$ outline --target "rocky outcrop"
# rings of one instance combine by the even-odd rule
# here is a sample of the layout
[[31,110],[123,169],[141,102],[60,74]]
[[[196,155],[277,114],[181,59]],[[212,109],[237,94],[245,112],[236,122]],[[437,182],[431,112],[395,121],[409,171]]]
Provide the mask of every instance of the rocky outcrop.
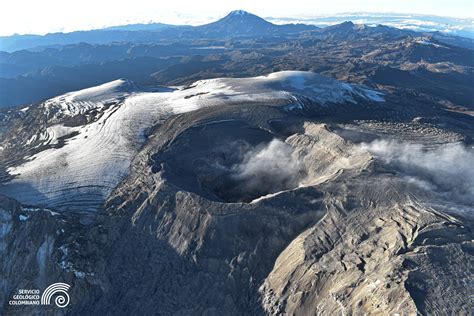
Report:
[[391,184],[378,190],[376,186],[369,187],[371,193],[378,191],[382,199],[378,201],[352,196],[343,205],[339,204],[345,197],[338,197],[333,201],[338,201],[321,221],[298,236],[279,256],[272,271],[260,289],[265,309],[269,314],[283,314],[306,315],[315,313],[326,314],[394,314],[412,313],[433,314],[470,313],[469,298],[465,295],[467,287],[466,280],[472,279],[472,223],[459,220],[413,201],[409,196],[394,199],[389,197]]
[[[64,282],[72,286],[70,296],[77,302],[79,297],[85,301],[92,299],[88,294],[91,285],[89,279],[93,274],[92,269],[93,261],[89,261],[87,255],[96,247],[100,247],[97,237],[101,236],[95,233],[95,228],[83,224],[78,216],[73,214],[64,215],[46,209],[21,206],[17,201],[0,196],[0,254],[2,258],[0,268],[0,305],[3,313],[9,315],[36,314],[40,313],[61,315],[64,311],[54,306],[10,305],[10,302],[20,289],[37,289],[41,291],[53,283]],[[94,237],[96,246],[91,246],[85,252],[86,234]]]

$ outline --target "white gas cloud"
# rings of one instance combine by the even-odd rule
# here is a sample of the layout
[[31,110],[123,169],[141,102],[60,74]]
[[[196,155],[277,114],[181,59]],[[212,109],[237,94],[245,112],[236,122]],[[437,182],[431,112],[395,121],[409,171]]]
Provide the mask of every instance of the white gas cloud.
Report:
[[432,190],[443,196],[449,200],[469,204],[474,203],[474,150],[459,143],[454,143],[439,145],[428,146],[419,144],[401,142],[389,140],[375,140],[375,141],[361,145],[362,149],[369,151],[379,159],[398,170],[404,173],[410,181],[414,182],[425,189]]
[[232,177],[245,187],[244,190],[250,192],[259,192],[272,193],[291,188],[297,187],[302,176],[302,164],[293,153],[293,148],[281,140],[273,139],[270,143],[256,147],[245,154],[241,163],[237,164],[232,167]]

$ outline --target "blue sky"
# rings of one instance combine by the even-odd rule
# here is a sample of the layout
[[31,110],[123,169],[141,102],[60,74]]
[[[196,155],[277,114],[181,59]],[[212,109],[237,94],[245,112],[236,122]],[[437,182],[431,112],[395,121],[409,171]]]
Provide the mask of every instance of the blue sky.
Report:
[[23,34],[27,33],[42,34],[49,32],[83,30],[130,23],[159,22],[178,24],[202,24],[221,17],[231,10],[243,9],[264,17],[287,17],[304,18],[348,12],[388,12],[426,14],[464,18],[474,18],[474,0],[355,0],[287,0],[261,1],[255,0],[233,1],[201,0],[171,0],[166,1],[154,0],[16,0],[3,2],[0,7],[0,35],[7,35],[15,33]]

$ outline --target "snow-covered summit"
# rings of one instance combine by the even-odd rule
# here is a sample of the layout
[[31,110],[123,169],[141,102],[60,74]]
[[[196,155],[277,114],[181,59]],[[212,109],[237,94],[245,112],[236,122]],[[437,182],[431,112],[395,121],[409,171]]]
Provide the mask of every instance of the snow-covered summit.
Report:
[[[370,102],[383,101],[380,93],[366,88],[348,84],[310,72],[292,71],[285,71],[252,78],[223,78],[198,81],[188,87],[177,87],[151,92],[141,91],[131,82],[123,79],[114,81],[95,87],[65,94],[47,101],[42,106],[47,110],[54,110],[61,114],[53,125],[47,127],[48,137],[39,134],[34,138],[46,142],[43,150],[30,157],[25,157],[26,162],[8,168],[8,173],[15,178],[2,187],[2,193],[15,198],[25,204],[46,206],[64,210],[94,211],[114,188],[127,176],[131,161],[146,140],[144,134],[147,129],[173,115],[201,109],[230,105],[235,106],[261,104],[292,109],[300,97],[313,100],[315,105],[326,106],[330,104],[347,103],[354,104],[360,99]],[[62,124],[61,118],[87,113],[92,110],[101,113],[82,125],[71,127]],[[52,148],[46,145],[61,137],[65,140],[63,145]]]
[[231,11],[228,15],[229,16],[237,16],[252,15],[248,12],[243,10],[233,10],[235,11]]

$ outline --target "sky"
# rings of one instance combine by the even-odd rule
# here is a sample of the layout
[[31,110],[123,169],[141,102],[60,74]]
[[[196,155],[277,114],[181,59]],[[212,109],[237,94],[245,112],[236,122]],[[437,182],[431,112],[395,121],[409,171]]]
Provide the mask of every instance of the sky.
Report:
[[425,14],[465,18],[474,18],[474,0],[323,0],[284,0],[262,1],[254,0],[232,1],[205,0],[103,0],[12,0],[3,2],[0,6],[0,35],[23,34],[43,34],[51,32],[65,32],[94,29],[108,26],[138,23],[158,22],[174,24],[187,24],[196,25],[206,23],[217,19],[225,15],[230,11],[238,9],[245,10],[263,17],[281,18],[285,17],[302,18],[309,18],[317,16],[351,12],[381,12]]

